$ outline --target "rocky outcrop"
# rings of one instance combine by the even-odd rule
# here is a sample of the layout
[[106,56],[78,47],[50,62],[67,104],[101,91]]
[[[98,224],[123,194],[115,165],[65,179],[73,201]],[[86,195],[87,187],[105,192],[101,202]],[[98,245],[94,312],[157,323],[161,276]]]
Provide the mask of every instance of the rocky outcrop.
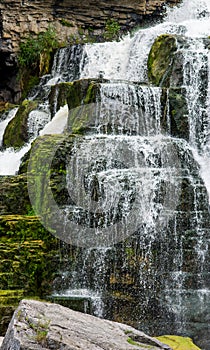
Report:
[[159,86],[159,85],[168,87],[169,83],[169,71],[171,68],[174,56],[174,52],[177,50],[176,39],[174,35],[164,34],[158,37],[157,37],[150,51],[148,59],[148,76],[150,80],[154,85]]
[[85,2],[81,1],[66,0],[62,1],[56,0],[49,0],[45,1],[37,0],[33,1],[17,0],[10,1],[8,0],[2,0],[0,6],[0,18],[1,22],[0,26],[2,39],[6,43],[8,48],[14,49],[17,48],[19,39],[29,33],[36,33],[46,30],[49,24],[52,24],[58,32],[61,40],[75,32],[72,28],[76,26],[86,29],[100,29],[104,28],[106,21],[111,18],[115,19],[120,25],[128,29],[132,26],[140,23],[149,16],[159,14],[162,8],[166,3],[175,4],[180,0],[159,0],[155,1],[151,0],[142,0],[138,1],[134,0],[120,2],[116,0],[105,1],[101,0],[93,1],[89,0]]
[[22,300],[12,319],[1,347],[2,350],[16,349],[33,350],[45,349],[48,350],[60,349],[73,350],[81,349],[102,350],[127,350],[136,349],[143,350],[146,348],[153,350],[172,350],[169,346],[129,326],[101,319],[85,314],[73,311],[60,305],[28,300]]
[[131,29],[135,25],[140,24],[151,17],[160,16],[163,7],[166,3],[172,5],[177,3],[181,0],[142,0],[138,1],[134,0],[121,2],[114,0],[104,1],[100,0],[94,1],[89,0],[85,2],[80,1],[66,0],[61,1],[57,0],[49,0],[45,1],[37,0],[32,1],[22,0],[2,0],[0,4],[0,72],[1,79],[0,86],[0,101],[5,101],[18,102],[21,95],[21,87],[17,77],[18,65],[15,53],[18,49],[20,40],[30,34],[35,35],[46,30],[51,25],[58,34],[58,37],[61,43],[74,40],[78,33],[81,38],[85,38],[86,36],[99,35],[104,31],[107,22],[110,18],[117,22],[122,31]]

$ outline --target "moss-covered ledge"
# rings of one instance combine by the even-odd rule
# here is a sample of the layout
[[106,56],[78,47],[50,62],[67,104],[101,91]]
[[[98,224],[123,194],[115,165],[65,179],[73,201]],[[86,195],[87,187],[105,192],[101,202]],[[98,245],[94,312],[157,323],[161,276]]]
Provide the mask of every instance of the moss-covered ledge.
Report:
[[32,110],[36,109],[37,105],[37,101],[24,100],[20,106],[15,116],[9,123],[6,128],[3,139],[3,147],[12,147],[16,149],[18,149],[22,147],[29,139],[27,123],[29,114]]
[[68,128],[68,132],[75,134],[82,134],[87,132],[95,126],[96,109],[94,104],[99,100],[100,96],[100,86],[102,82],[107,82],[107,80],[101,79],[81,79],[73,82],[65,83],[61,83],[56,85],[52,87],[49,99],[52,107],[51,113],[54,113],[59,110],[59,108],[67,104],[69,109]]
[[76,80],[72,82],[66,82],[57,84],[51,87],[51,91],[49,96],[50,106],[54,106],[56,101],[56,111],[58,111],[60,107],[68,103],[69,109],[74,109],[82,104],[86,104],[90,103],[95,102],[99,89],[100,83],[105,82],[107,80],[99,79],[83,79],[79,80]]

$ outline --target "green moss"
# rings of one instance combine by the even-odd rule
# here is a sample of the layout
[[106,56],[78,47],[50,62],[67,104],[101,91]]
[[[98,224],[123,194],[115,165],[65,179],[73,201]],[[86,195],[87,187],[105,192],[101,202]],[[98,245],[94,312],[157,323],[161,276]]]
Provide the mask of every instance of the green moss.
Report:
[[140,343],[137,342],[133,340],[129,337],[128,336],[127,342],[131,345],[133,345],[141,347],[142,350],[142,348],[149,349],[155,348],[153,346]]
[[[37,217],[32,217],[17,215],[0,216],[0,258],[1,262],[0,275],[0,290],[12,289],[17,290],[24,286],[24,293],[28,295],[34,295],[41,296],[49,291],[50,287],[50,283],[49,282],[56,270],[57,263],[56,259],[59,259],[57,252],[57,241],[41,224]],[[10,304],[16,301],[8,296],[8,303]]]
[[61,19],[60,22],[63,26],[70,27],[74,27],[74,24],[73,23],[68,21],[69,20],[63,19]]
[[200,350],[194,343],[193,345],[192,339],[185,337],[178,336],[172,335],[163,335],[155,338],[157,339],[163,343],[169,345],[172,349],[177,350]]
[[71,133],[80,135],[83,134],[93,127],[94,127],[95,123],[96,116],[95,115],[95,105],[90,104],[82,105],[70,111],[69,116],[68,125],[69,129],[68,129]]
[[17,176],[4,176],[0,177],[0,204],[1,202],[0,211],[0,215],[6,215],[14,213],[19,214],[27,214],[31,211],[31,207],[28,194],[27,183],[27,175],[19,175]]
[[6,128],[3,139],[3,146],[6,147],[12,147],[16,149],[20,148],[27,142],[29,137],[28,134],[27,122],[29,113],[37,107],[37,102],[35,101],[24,100],[20,106],[15,116],[9,123]]
[[100,80],[88,79],[84,79],[68,83],[62,83],[52,87],[50,95],[50,104],[53,105],[53,101],[57,98],[57,110],[66,104],[68,104],[69,111],[68,130],[71,133],[78,134],[82,134],[91,128],[95,126],[95,113],[96,109],[94,104],[96,103],[99,94]]
[[19,301],[23,298],[24,294],[24,290],[22,289],[18,289],[20,290],[0,290],[0,308],[4,305],[10,306],[9,305],[15,306],[13,305],[18,305]]
[[176,44],[176,40],[174,36],[167,34],[163,34],[156,39],[150,51],[147,64],[148,68],[148,78],[154,85],[159,86],[169,86],[169,74],[173,58],[173,53],[177,50]]

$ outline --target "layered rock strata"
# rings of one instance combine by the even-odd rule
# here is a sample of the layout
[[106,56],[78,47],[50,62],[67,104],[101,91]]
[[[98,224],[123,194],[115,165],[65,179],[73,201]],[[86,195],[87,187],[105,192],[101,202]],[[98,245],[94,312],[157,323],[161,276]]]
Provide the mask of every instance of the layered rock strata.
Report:
[[35,35],[46,30],[51,25],[58,34],[60,42],[66,42],[74,40],[78,32],[81,37],[91,34],[100,35],[106,25],[107,21],[111,19],[117,22],[122,30],[128,30],[134,26],[142,23],[152,17],[160,16],[163,7],[166,3],[173,5],[181,0],[159,0],[155,1],[151,0],[136,0],[120,2],[116,0],[102,1],[101,0],[93,1],[89,0],[85,2],[79,1],[65,0],[61,1],[55,0],[48,0],[44,2],[39,0],[12,0],[2,0],[0,4],[0,74],[1,78],[0,85],[0,101],[8,101],[17,103],[21,96],[21,88],[17,78],[18,69],[16,55],[13,53],[18,50],[20,39],[30,34]]

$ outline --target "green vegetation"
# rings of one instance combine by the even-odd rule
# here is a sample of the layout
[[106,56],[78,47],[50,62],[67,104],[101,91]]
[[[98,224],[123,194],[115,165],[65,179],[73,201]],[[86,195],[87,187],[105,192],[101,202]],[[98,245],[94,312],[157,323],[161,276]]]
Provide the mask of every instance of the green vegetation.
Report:
[[74,24],[65,19],[61,19],[60,22],[63,26],[70,27],[74,27]]
[[152,349],[153,347],[154,346],[143,344],[141,344],[133,340],[129,337],[128,336],[127,342],[131,345],[139,346],[139,347],[147,349]]
[[19,70],[19,77],[21,85],[22,95],[23,100],[27,96],[29,92],[39,81],[39,77],[45,74],[49,73],[50,68],[52,59],[52,53],[60,46],[57,37],[56,33],[52,27],[50,27],[44,32],[40,32],[38,35],[34,36],[31,35],[25,38],[20,44],[18,56]]
[[47,31],[39,33],[36,37],[30,36],[20,43],[20,48],[18,56],[18,61],[21,68],[34,66],[32,67],[36,68],[37,64],[40,60],[41,56],[46,53],[49,54],[54,50],[59,47],[59,43],[58,42],[56,33],[52,27],[49,27]]
[[118,22],[113,19],[110,19],[109,21],[108,19],[105,25],[105,27],[104,38],[107,40],[115,40],[119,38],[120,28],[120,26]]
[[43,320],[43,321],[40,319],[37,324],[30,321],[28,317],[26,319],[27,323],[28,321],[29,326],[35,333],[34,340],[43,345],[45,344],[47,335],[49,330],[49,328],[50,320]]

